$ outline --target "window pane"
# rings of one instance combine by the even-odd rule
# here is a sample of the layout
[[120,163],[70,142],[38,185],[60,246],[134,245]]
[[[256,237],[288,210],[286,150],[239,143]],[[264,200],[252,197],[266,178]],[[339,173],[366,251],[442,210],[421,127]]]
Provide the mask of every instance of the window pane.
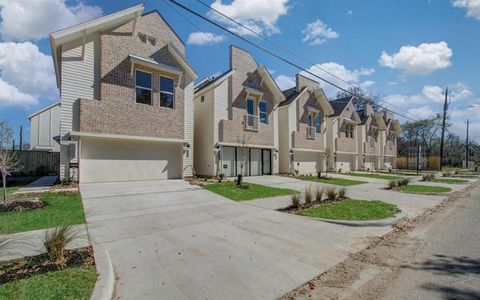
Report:
[[316,132],[320,132],[320,116],[317,114],[315,117],[315,124]]
[[136,71],[136,86],[144,87],[147,88],[151,88],[151,74],[139,71]]
[[161,93],[160,96],[160,106],[164,107],[173,108],[174,106],[174,98],[172,94]]
[[160,78],[160,91],[172,93],[174,92],[174,87],[173,80],[169,78],[161,77]]
[[254,115],[254,101],[249,99],[247,101],[247,114],[252,115]]
[[259,101],[259,108],[260,112],[266,113],[267,111],[267,106],[266,102],[261,101],[260,103]]
[[139,103],[147,104],[151,105],[151,91],[149,90],[144,89],[140,88],[136,88],[136,102]]
[[312,124],[312,118],[311,114],[308,114],[307,118],[307,122],[308,126],[310,126],[311,128]]
[[260,122],[263,123],[268,123],[268,121],[267,114],[263,112],[260,112]]

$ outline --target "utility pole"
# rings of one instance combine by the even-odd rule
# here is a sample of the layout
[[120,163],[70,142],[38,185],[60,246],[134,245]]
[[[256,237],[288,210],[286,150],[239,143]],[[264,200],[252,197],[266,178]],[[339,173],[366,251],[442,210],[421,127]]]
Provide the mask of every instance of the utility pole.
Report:
[[442,132],[441,130],[440,152],[440,171],[442,171],[443,161],[444,140],[447,113],[449,103],[448,102],[448,86],[445,91],[445,97],[443,109]]
[[466,167],[468,170],[469,166],[469,119],[467,119],[467,124],[466,141]]
[[19,150],[22,150],[23,148],[23,127],[21,124],[20,129],[20,133],[19,146]]

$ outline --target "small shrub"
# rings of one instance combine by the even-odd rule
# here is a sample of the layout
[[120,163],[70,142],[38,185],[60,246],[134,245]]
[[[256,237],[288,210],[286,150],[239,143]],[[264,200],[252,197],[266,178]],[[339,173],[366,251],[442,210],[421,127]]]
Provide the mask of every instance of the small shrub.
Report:
[[223,173],[219,173],[221,174],[218,174],[218,181],[220,184],[223,180],[225,176]]
[[347,191],[345,187],[341,187],[343,188],[339,188],[338,193],[338,198],[341,199],[345,199],[346,197],[346,195]]
[[334,187],[330,187],[326,189],[326,195],[328,200],[332,201],[336,199],[337,193],[335,188]]
[[322,197],[323,197],[324,190],[318,187],[317,188],[315,191],[315,201],[319,202],[322,201]]
[[422,181],[426,181],[428,182],[432,181],[435,177],[435,175],[433,174],[423,174],[422,177]]
[[442,172],[442,177],[451,177],[452,176],[452,172]]
[[293,207],[298,208],[300,207],[300,194],[298,193],[291,195],[292,205]]
[[397,187],[398,183],[396,179],[392,179],[390,180],[389,181],[387,187],[388,189],[392,189],[396,187]]
[[304,196],[305,202],[307,205],[311,204],[312,200],[311,186],[310,186],[305,190],[305,194]]
[[44,239],[43,244],[49,257],[51,261],[62,264],[64,261],[64,251],[67,244],[74,240],[77,236],[77,232],[73,231],[71,226],[64,226],[52,229],[46,231]]
[[397,186],[407,186],[409,184],[410,180],[409,178],[401,178],[403,179],[399,179],[397,182]]

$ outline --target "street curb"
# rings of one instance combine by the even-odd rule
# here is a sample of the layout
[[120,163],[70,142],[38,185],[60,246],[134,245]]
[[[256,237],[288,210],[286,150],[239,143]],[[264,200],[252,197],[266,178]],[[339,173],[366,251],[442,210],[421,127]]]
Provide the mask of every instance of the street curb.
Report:
[[99,274],[98,278],[91,296],[89,300],[104,300],[113,298],[115,282],[115,276],[112,263],[108,252],[104,246],[98,243],[92,245],[94,253],[96,269]]
[[408,213],[403,212],[398,213],[395,217],[384,220],[359,221],[338,220],[319,218],[314,218],[314,219],[325,222],[330,223],[355,227],[384,227],[391,226],[397,224],[402,221],[408,217]]

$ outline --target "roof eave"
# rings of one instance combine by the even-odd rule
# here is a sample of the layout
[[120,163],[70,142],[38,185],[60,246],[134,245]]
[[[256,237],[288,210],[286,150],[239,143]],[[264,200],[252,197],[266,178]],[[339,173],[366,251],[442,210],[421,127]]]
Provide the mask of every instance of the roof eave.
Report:
[[267,79],[266,82],[268,82],[271,90],[279,97],[275,97],[276,102],[279,103],[285,100],[285,97],[283,93],[271,76],[268,70],[265,66],[262,66],[258,67],[258,71],[259,70],[263,80]]

